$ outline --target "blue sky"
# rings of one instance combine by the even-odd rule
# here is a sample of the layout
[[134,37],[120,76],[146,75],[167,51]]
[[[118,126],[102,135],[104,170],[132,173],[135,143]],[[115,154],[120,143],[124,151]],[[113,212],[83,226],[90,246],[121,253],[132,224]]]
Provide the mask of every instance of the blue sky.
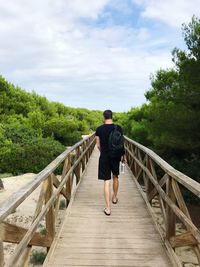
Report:
[[188,23],[193,15],[200,16],[200,0],[187,1],[183,0],[82,0],[47,0],[39,1],[14,0],[6,1],[0,0],[0,73],[9,81],[29,91],[34,90],[39,94],[46,96],[49,100],[61,102],[68,106],[81,107],[92,109],[112,109],[116,111],[126,111],[135,106],[139,106],[145,102],[144,94],[150,87],[149,75],[160,68],[168,68],[173,66],[171,59],[171,52],[174,46],[185,49],[180,27],[183,22]]

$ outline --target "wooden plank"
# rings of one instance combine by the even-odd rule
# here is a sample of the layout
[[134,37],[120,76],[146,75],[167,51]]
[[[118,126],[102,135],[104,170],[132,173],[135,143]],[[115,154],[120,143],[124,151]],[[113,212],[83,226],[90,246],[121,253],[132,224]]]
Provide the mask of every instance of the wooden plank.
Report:
[[173,248],[177,247],[190,246],[194,246],[198,244],[197,240],[194,237],[190,232],[186,232],[186,233],[181,234],[174,237],[172,237],[170,238],[170,242]]
[[[55,218],[54,205],[51,205],[48,210],[45,217],[46,222],[46,226],[48,237],[49,235],[52,239],[53,240],[55,233]],[[51,175],[50,177],[49,175],[47,182],[48,180],[47,189],[45,193],[45,203],[46,205],[51,198],[53,193],[53,175]]]
[[4,265],[4,255],[3,242],[0,236],[0,267],[3,267]]
[[[71,195],[72,191],[71,193],[72,187],[71,181],[72,177],[72,174],[71,174],[68,180],[68,181],[65,186],[66,200],[66,205],[67,207],[71,198]],[[70,153],[67,159],[67,163],[66,161],[67,165],[66,168],[67,172],[69,171],[72,165],[72,164],[71,156]],[[85,151],[84,149],[83,153]]]
[[[2,238],[4,242],[13,243],[19,243],[27,232],[27,229],[14,225],[10,224],[6,222],[4,222],[0,224],[0,229],[2,236]],[[29,245],[46,247],[50,247],[52,240],[50,237],[42,235],[39,233],[35,233],[29,243]]]
[[191,219],[190,215],[184,200],[182,194],[178,185],[176,181],[174,180],[172,180],[172,186],[174,193],[175,194],[178,205],[181,210],[187,217]]
[[[64,266],[77,266],[81,265],[86,266],[120,266],[120,267],[124,266],[128,266],[133,267],[133,266],[138,267],[142,266],[143,267],[160,266],[165,267],[169,267],[169,266],[168,262],[162,259],[162,257],[154,258],[150,259],[152,260],[146,259],[131,260],[119,259],[115,259],[111,260],[106,258],[102,259],[97,258],[97,257],[93,259],[80,259],[78,256],[77,259],[72,259],[68,260],[68,264],[64,263]],[[63,260],[60,256],[56,262],[56,259],[52,262],[54,267],[55,266],[61,264],[63,267]]]
[[[153,199],[158,193],[158,192],[156,188],[152,188],[154,189],[150,192],[149,192],[148,196],[147,196],[149,201]],[[159,180],[158,184],[162,187],[164,186],[169,176],[166,174]]]
[[[175,223],[176,218],[174,213],[170,205],[167,205],[166,210],[167,217],[166,220],[166,237],[169,241],[170,237],[175,236]],[[166,193],[167,195],[173,203],[176,203],[176,199],[172,185],[172,179],[170,176],[168,180],[167,179],[167,184]]]
[[[54,173],[51,174],[53,178],[53,184],[57,189],[59,187],[60,183],[60,182],[57,177],[56,177]],[[67,197],[66,193],[64,188],[63,188],[60,193],[65,197]]]

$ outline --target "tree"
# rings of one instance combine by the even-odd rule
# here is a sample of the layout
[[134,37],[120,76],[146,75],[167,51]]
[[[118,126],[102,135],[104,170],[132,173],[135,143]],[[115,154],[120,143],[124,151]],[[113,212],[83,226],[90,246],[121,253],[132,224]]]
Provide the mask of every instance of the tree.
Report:
[[147,115],[146,126],[148,129],[150,138],[154,144],[161,148],[166,150],[173,149],[179,150],[190,153],[196,153],[200,148],[200,75],[200,20],[194,17],[188,25],[183,24],[183,35],[188,49],[185,51],[175,48],[172,54],[175,65],[175,69],[165,70],[159,70],[155,75],[151,77],[151,89],[146,93],[146,97],[149,102]]

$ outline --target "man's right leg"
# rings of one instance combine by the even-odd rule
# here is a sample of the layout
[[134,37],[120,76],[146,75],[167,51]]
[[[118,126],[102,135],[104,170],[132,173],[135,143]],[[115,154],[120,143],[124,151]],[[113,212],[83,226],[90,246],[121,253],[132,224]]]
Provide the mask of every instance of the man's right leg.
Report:
[[111,180],[105,180],[104,183],[104,196],[106,204],[106,212],[109,213],[111,212],[110,201],[110,186]]
[[112,201],[115,202],[117,201],[117,196],[119,185],[119,179],[117,175],[113,175],[113,194]]

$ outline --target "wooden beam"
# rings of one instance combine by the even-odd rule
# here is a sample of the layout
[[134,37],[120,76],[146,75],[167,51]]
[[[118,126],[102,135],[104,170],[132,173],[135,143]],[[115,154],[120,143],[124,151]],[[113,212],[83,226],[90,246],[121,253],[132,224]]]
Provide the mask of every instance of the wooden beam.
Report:
[[[54,173],[51,174],[53,178],[53,184],[57,189],[59,187],[60,183],[60,182],[57,177],[56,177]],[[60,193],[66,198],[67,196],[65,191],[64,188],[63,188]]]
[[[152,188],[154,189],[149,193],[148,197],[147,195],[149,201],[153,199],[158,193],[157,189],[156,188]],[[166,182],[168,178],[168,176],[169,175],[165,174],[158,183],[162,188],[163,186]]]
[[0,237],[0,267],[3,267],[4,265],[4,256],[3,243],[2,239]]
[[175,180],[172,180],[172,186],[174,193],[176,197],[177,202],[179,206],[179,207],[187,217],[191,219],[191,217],[188,210],[183,197],[181,192],[179,186]]
[[191,233],[192,232],[188,232],[181,234],[170,238],[169,240],[171,245],[173,248],[177,247],[190,246],[194,246],[198,244],[197,240],[195,238]]
[[[2,238],[4,242],[13,243],[20,243],[20,242],[23,238],[27,232],[28,230],[24,228],[14,225],[10,224],[6,222],[2,222],[0,225],[0,230],[2,234]],[[35,233],[29,243],[29,245],[46,247],[50,247],[52,240],[53,239],[48,236],[46,236],[39,234],[41,233]]]
[[[54,205],[51,205],[45,217],[46,219],[46,226],[48,235],[51,236],[52,239],[52,241],[55,235],[55,220]],[[51,197],[53,193],[53,179],[54,175],[52,175],[48,177],[48,182],[47,189],[45,193],[45,205],[48,202]],[[61,189],[60,193],[62,191]]]

